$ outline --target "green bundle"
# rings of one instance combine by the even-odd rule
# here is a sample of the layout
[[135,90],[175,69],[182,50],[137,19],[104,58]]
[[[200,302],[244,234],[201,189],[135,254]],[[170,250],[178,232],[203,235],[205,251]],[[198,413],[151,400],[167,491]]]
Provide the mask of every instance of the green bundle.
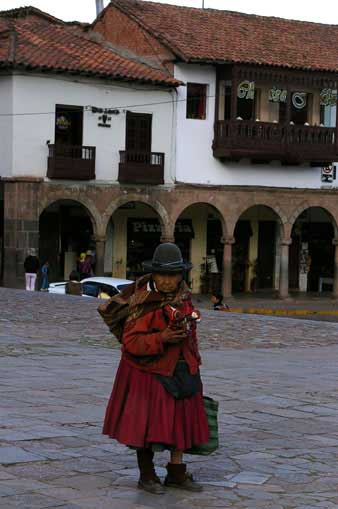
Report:
[[203,396],[205,411],[207,416],[209,431],[209,439],[207,443],[194,446],[190,449],[183,451],[188,454],[203,455],[208,455],[212,453],[218,449],[219,442],[218,441],[218,402],[207,396]]

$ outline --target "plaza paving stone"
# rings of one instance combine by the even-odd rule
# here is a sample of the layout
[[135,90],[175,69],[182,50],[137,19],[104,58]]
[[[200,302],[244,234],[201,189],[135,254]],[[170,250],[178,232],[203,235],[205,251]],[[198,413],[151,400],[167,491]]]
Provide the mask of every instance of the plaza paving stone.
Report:
[[[203,362],[202,373],[205,391],[220,402],[219,428],[220,449],[209,457],[187,456],[190,471],[205,487],[203,494],[193,494],[171,489],[161,498],[136,489],[137,475],[135,453],[101,435],[103,417],[119,358],[119,347],[96,312],[97,300],[0,289],[0,507],[25,509],[56,508],[71,509],[130,508],[149,509],[160,505],[164,508],[204,508],[208,507],[248,509],[338,508],[338,469],[337,462],[338,440],[338,324],[282,318],[203,311],[199,334]],[[160,477],[164,476],[167,454],[156,455]]]

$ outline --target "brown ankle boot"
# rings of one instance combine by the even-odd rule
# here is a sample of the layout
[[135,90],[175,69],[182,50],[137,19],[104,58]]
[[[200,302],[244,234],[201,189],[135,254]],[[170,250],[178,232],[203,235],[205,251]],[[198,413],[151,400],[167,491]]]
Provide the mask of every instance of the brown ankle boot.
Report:
[[203,490],[203,486],[193,480],[193,476],[187,472],[186,468],[186,464],[176,464],[168,463],[166,468],[168,472],[164,482],[165,486],[170,487],[177,488],[189,491],[196,492],[200,492]]
[[163,494],[165,490],[159,478],[156,474],[153,461],[154,453],[149,449],[138,449],[137,452],[137,457],[138,465],[140,472],[140,477],[138,483],[138,487],[153,494]]

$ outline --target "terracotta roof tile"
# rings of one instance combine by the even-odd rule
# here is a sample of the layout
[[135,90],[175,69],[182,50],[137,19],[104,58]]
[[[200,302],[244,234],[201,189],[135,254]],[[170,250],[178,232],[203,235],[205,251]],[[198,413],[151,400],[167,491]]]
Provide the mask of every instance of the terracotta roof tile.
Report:
[[209,62],[238,62],[306,69],[334,71],[338,71],[338,26],[239,13],[228,11],[185,7],[138,0],[111,0],[110,8],[115,6],[133,18],[166,45],[182,60],[188,62],[198,61]]
[[142,63],[125,58],[119,55],[109,47],[102,43],[93,41],[80,27],[73,24],[68,24],[32,7],[0,12],[0,67],[24,67],[28,69],[65,72],[74,74],[78,73],[123,80],[136,80],[149,83],[176,86],[180,83],[163,71],[152,68]]

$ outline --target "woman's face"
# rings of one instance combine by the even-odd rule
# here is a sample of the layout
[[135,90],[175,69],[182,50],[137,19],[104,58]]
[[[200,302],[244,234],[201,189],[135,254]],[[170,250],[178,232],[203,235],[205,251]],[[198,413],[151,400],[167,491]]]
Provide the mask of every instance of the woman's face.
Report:
[[157,290],[163,293],[174,293],[177,289],[179,285],[182,280],[182,273],[152,273],[152,277],[155,283]]

